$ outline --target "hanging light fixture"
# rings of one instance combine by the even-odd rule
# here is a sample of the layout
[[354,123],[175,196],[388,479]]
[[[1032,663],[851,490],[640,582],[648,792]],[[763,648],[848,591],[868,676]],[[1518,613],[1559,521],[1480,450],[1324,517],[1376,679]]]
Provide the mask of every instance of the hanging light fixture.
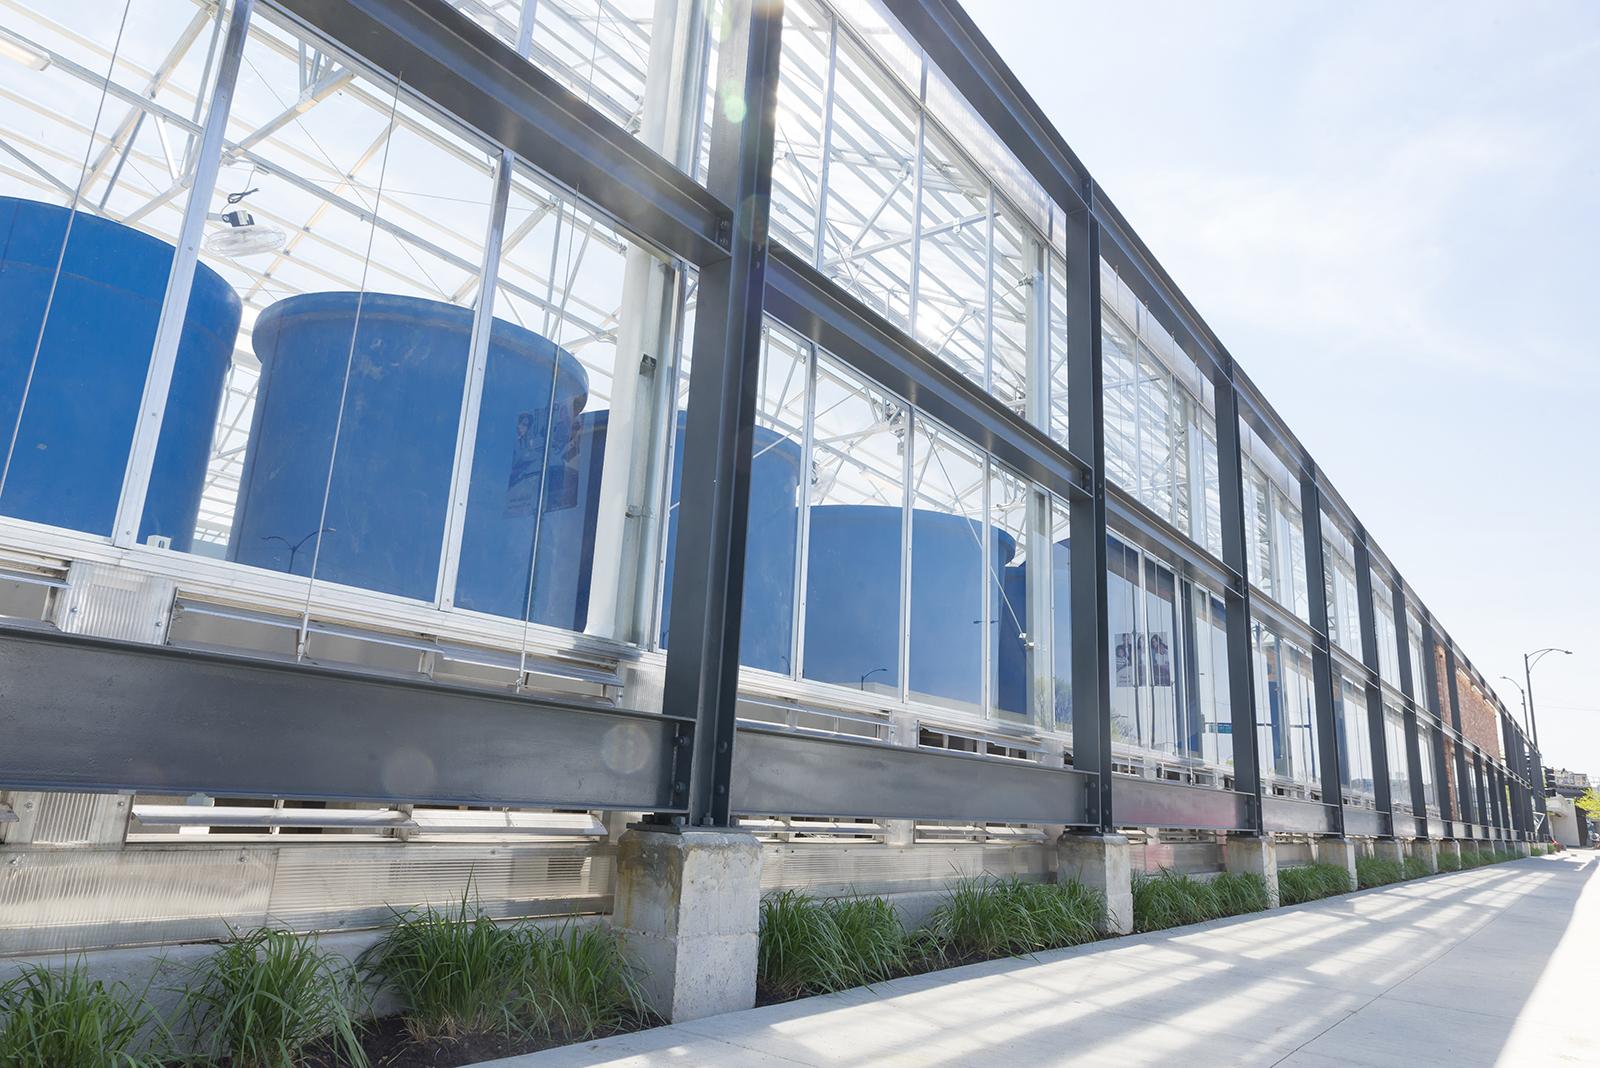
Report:
[[[286,243],[286,233],[280,229],[257,223],[248,211],[236,208],[211,218],[226,225],[222,228],[214,231],[206,237],[204,244],[206,251],[219,256],[234,258],[278,251]],[[244,198],[258,190],[254,188],[228,195],[227,202],[230,207],[238,205]]]

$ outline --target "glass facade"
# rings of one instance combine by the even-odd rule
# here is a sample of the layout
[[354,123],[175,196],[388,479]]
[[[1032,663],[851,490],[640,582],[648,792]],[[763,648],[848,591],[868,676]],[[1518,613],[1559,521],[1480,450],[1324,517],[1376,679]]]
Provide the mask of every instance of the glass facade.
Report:
[[1383,742],[1387,759],[1391,803],[1394,811],[1412,812],[1411,776],[1403,712],[1396,705],[1386,704],[1384,711],[1384,737]]
[[[127,553],[212,598],[299,622],[298,657],[315,615],[417,642],[424,675],[439,634],[505,655],[659,666],[671,632],[698,278],[690,256],[630,230],[614,197],[569,188],[444,106],[264,0],[251,15],[231,100],[215,92],[230,4],[19,3],[6,15],[6,40],[24,60],[0,62],[0,224],[7,236],[0,329],[0,516],[11,539]],[[1073,625],[1069,501],[1023,460],[928,397],[772,318],[764,324],[756,394],[740,658],[751,692],[873,714],[895,712],[1043,737],[1070,751]],[[773,240],[1060,446],[1068,442],[1068,249],[1061,210],[878,5],[784,4],[771,211]],[[1234,762],[1225,598],[1212,577],[1224,548],[1215,384],[1146,282],[1101,261],[1099,270],[1106,479],[1147,509],[1107,537],[1109,707],[1118,771],[1220,785]],[[708,122],[731,106],[709,73],[721,34],[693,5],[640,0],[454,0],[454,6],[677,168],[704,176]],[[1248,424],[1240,424],[1243,530],[1249,584],[1266,603],[1250,625],[1257,766],[1270,789],[1302,797],[1320,791],[1321,760],[1309,636],[1312,595],[1326,596],[1331,643],[1355,664],[1364,657],[1353,538],[1324,513],[1325,591],[1308,590],[1300,475]],[[1384,745],[1397,807],[1410,804],[1403,734],[1370,738],[1364,681],[1349,662],[1336,667],[1334,702],[1342,786],[1354,803],[1372,804],[1374,745]],[[1401,687],[1392,585],[1373,571],[1376,659],[1383,683]],[[1426,683],[1420,625],[1406,609],[1414,697]],[[192,251],[193,285],[171,277],[180,245]],[[1421,785],[1437,807],[1430,759]]]

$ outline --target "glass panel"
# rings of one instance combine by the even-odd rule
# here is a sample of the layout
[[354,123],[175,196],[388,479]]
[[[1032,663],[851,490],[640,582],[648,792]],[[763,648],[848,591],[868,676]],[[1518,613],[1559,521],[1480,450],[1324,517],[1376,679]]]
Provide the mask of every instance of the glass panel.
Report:
[[[437,600],[474,325],[477,317],[496,154],[443,122],[394,83],[367,77],[342,57],[258,7],[246,44],[201,264],[243,304],[243,325],[227,371],[227,396],[210,438],[195,550],[244,564],[431,603]],[[512,349],[539,353],[545,369],[533,391],[548,398],[552,342],[518,330]],[[166,424],[188,422],[194,401],[176,393],[169,401]],[[176,487],[152,482],[152,500],[178,500]],[[207,328],[191,315],[185,332]]]
[[1341,782],[1348,793],[1370,800],[1373,794],[1372,751],[1365,691],[1359,683],[1341,674],[1335,704],[1340,733]]
[[1196,613],[1194,622],[1197,699],[1200,721],[1198,742],[1193,752],[1206,764],[1219,768],[1233,766],[1232,727],[1227,653],[1226,612],[1224,602],[1200,587],[1192,586]]
[[1011,537],[999,531],[986,534],[984,519],[984,458],[943,428],[918,417],[913,437],[912,482],[912,526],[909,689],[913,695],[981,712],[983,631],[986,609],[985,574],[998,572],[1014,558],[1018,548]]
[[990,335],[991,355],[991,393],[1020,416],[1027,417],[1028,344],[1030,301],[1045,298],[1044,285],[1035,283],[1036,251],[1028,231],[1019,226],[1005,211],[995,213],[993,224],[992,310]]
[[[807,471],[810,480],[809,537],[806,578],[803,677],[899,697],[900,688],[901,583],[903,550],[905,437],[909,430],[907,410],[898,399],[822,358],[817,365],[812,452]],[[981,578],[975,564],[973,585]]]
[[1411,812],[1413,808],[1410,787],[1409,760],[1402,712],[1392,708],[1386,708],[1384,717],[1386,753],[1388,764],[1392,807],[1397,811]]
[[1051,543],[1052,643],[1053,652],[1049,691],[1052,695],[1053,714],[1047,719],[1059,729],[1070,730],[1072,725],[1072,624],[1070,579],[1071,557],[1069,506],[1065,501],[1051,497],[1050,539]]
[[1139,570],[1139,553],[1113,536],[1107,535],[1108,647],[1107,652],[1110,674],[1111,733],[1114,741],[1127,745],[1138,744],[1139,691],[1144,675],[1144,664],[1138,626]]
[[1107,312],[1102,315],[1102,345],[1104,418],[1104,439],[1106,476],[1131,489],[1137,488],[1136,368],[1131,331],[1117,318]]
[[851,43],[841,37],[838,45],[831,122],[822,263],[822,270],[858,298],[905,329],[910,325],[909,293],[911,286],[918,122],[911,100]]
[[1069,371],[1068,356],[1069,334],[1068,329],[1067,264],[1063,257],[1053,252],[1049,256],[1048,352],[1050,383],[1049,409],[1050,415],[1048,430],[1054,439],[1065,446],[1069,441],[1068,405]]
[[1173,757],[1181,756],[1180,741],[1186,734],[1178,720],[1180,667],[1177,637],[1176,577],[1170,569],[1147,557],[1144,562],[1144,625],[1141,636],[1147,665],[1146,684],[1143,694],[1146,714],[1141,725],[1142,742],[1146,748]]
[[934,131],[926,134],[920,211],[915,320],[916,336],[934,353],[980,385],[985,385],[988,329],[990,210],[989,187],[970,165]]
[[[1029,533],[1028,522],[1032,489],[1023,479],[991,460],[989,482],[990,538],[1000,552],[988,555],[987,595],[990,609],[990,691],[997,714],[1031,722],[1034,704],[1031,691],[1037,684],[1027,656],[1022,657],[1021,671],[1010,670],[1004,652],[1005,643],[1017,644],[1019,635],[1025,635],[1029,646],[1037,629],[1030,621],[1028,598]],[[999,559],[1008,545],[1012,554],[1008,563]]]
[[833,20],[803,0],[792,0],[785,4],[776,116],[770,226],[773,238],[800,254],[808,263],[815,260],[818,219],[823,184],[823,145]]
[[[131,4],[126,0],[89,0],[66,3],[8,4],[0,39],[0,272],[0,514],[104,536],[111,535],[178,237],[199,160],[199,139],[226,5]],[[190,548],[206,455],[240,315],[239,298],[213,271],[197,271],[173,375],[172,394],[184,418],[166,420],[155,460],[152,499],[142,515],[137,537],[163,539],[177,549]]]

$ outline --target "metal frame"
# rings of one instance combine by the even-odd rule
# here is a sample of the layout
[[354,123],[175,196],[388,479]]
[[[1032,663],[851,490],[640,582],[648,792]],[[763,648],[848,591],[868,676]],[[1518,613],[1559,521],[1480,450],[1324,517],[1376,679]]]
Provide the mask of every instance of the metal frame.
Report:
[[[354,50],[501,149],[496,203],[504,204],[510,159],[534,160],[551,178],[652,245],[700,271],[680,539],[678,558],[662,717],[284,665],[0,629],[0,663],[12,701],[0,715],[11,729],[0,785],[63,789],[185,789],[394,800],[413,797],[643,809],[670,824],[728,826],[735,812],[848,808],[819,815],[966,816],[1100,828],[1147,825],[1261,832],[1394,834],[1377,658],[1370,542],[1348,506],[954,0],[886,0],[889,11],[1057,207],[1065,231],[1069,440],[1064,445],[1014,411],[800,257],[767,244],[782,17],[781,3],[732,0],[721,42],[717,85],[746,102],[743,122],[716,110],[707,183],[701,185],[501,40],[443,0],[270,0],[286,14]],[[1068,502],[1072,537],[1073,769],[1062,770],[737,729],[743,544],[760,328],[768,315],[975,444],[989,457]],[[1215,583],[1226,602],[1234,790],[1205,790],[1112,775],[1106,567],[1108,513],[1137,541]],[[1214,387],[1222,540],[1220,559],[1106,478],[1100,284],[1102,260],[1122,278]],[[1263,798],[1253,702],[1251,628],[1257,610],[1311,645],[1323,804]],[[1353,529],[1377,813],[1342,804],[1322,530],[1324,509]],[[1241,438],[1248,424],[1298,478],[1310,607],[1308,622],[1259,592],[1250,580]],[[283,710],[287,724],[323,736],[309,711],[340,700],[341,734],[365,714],[373,738],[317,750],[327,759],[296,767],[250,717],[222,724],[214,713],[223,701]],[[1530,833],[1537,752],[1503,716],[1506,767],[1472,754],[1495,826]],[[1418,607],[1429,658],[1441,633],[1398,579],[1392,580],[1417,834],[1435,833],[1422,800],[1416,716],[1438,708],[1432,659],[1423,701],[1406,637],[1408,604]],[[144,411],[117,525],[121,545],[141,510],[175,342],[163,343],[151,370]],[[210,115],[189,134],[215,148],[252,0],[240,0],[223,46]],[[105,715],[72,708],[64,678],[93,693],[121,687],[96,747],[70,758],[63,739]],[[209,182],[198,174],[166,303],[182,311]],[[1441,730],[1434,751],[1446,834],[1452,818],[1490,822],[1460,797],[1450,804]],[[1466,775],[1453,644],[1445,641],[1458,790]],[[626,773],[582,767],[620,727],[630,739]],[[385,761],[411,760],[419,752],[438,774],[428,788],[384,778]],[[416,719],[404,732],[370,711],[380,692]],[[198,757],[221,734],[251,765]],[[999,196],[990,182],[985,242],[992,275]],[[834,82],[841,21],[829,16],[827,85]],[[162,698],[160,683],[207,695],[197,707]],[[993,315],[987,315],[984,380],[993,377]],[[929,116],[919,102],[915,153],[924,156]],[[829,108],[821,132],[826,170],[835,117]],[[482,717],[492,749],[460,716]],[[921,269],[913,262],[910,309],[915,313]],[[828,225],[823,175],[816,233]],[[485,249],[490,264],[502,233],[492,231]],[[1508,812],[1503,787],[1519,791]]]

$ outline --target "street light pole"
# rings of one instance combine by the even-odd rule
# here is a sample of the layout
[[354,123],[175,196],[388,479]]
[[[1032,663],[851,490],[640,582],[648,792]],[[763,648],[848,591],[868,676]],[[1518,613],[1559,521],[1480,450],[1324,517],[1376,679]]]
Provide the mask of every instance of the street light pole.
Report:
[[1534,708],[1533,695],[1531,681],[1531,668],[1537,664],[1544,656],[1552,652],[1556,652],[1566,655],[1572,655],[1572,650],[1549,647],[1532,652],[1524,654],[1526,690],[1526,698],[1531,724],[1534,746],[1536,750],[1540,749],[1537,730],[1536,712]]
[[1531,737],[1531,729],[1529,717],[1529,710],[1527,693],[1522,684],[1516,683],[1514,679],[1509,676],[1501,675],[1501,679],[1511,682],[1514,687],[1518,689],[1522,704],[1522,708],[1524,715],[1524,727]]

